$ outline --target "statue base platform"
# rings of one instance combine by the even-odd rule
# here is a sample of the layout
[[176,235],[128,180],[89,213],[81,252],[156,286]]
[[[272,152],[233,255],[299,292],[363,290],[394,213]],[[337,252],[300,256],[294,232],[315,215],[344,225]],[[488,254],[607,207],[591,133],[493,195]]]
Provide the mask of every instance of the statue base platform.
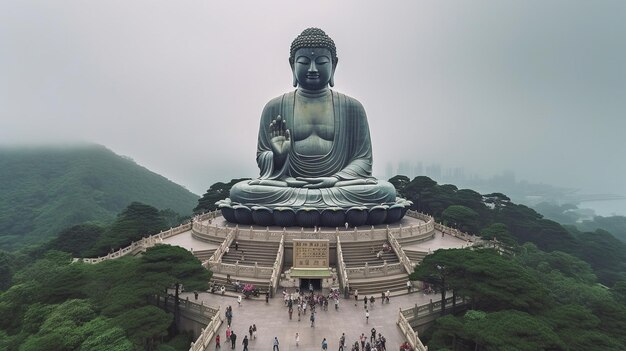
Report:
[[223,216],[229,222],[244,225],[256,225],[266,227],[274,226],[283,227],[342,227],[346,226],[355,227],[366,225],[374,226],[384,224],[391,224],[400,221],[404,216],[413,202],[398,198],[395,203],[370,206],[355,206],[348,208],[331,207],[327,208],[315,208],[303,207],[299,208],[281,207],[249,206],[232,202],[228,199],[216,202]]

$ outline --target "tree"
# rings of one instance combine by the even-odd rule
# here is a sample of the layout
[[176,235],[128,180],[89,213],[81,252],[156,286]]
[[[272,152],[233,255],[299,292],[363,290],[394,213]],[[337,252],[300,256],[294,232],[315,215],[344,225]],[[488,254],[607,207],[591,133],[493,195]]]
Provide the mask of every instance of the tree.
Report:
[[98,225],[92,224],[79,224],[63,230],[59,233],[58,237],[52,240],[42,248],[45,250],[57,250],[70,253],[75,257],[84,257],[83,253],[92,247],[97,240],[101,237],[104,231],[104,228]]
[[444,221],[448,226],[452,226],[461,230],[465,232],[473,233],[477,233],[479,229],[479,214],[471,209],[465,206],[458,205],[454,205],[446,208],[446,210],[442,212],[442,217]]
[[181,283],[189,289],[196,290],[207,290],[212,273],[204,268],[199,260],[188,251],[178,246],[162,245],[156,245],[145,252],[142,256],[139,271],[145,281],[153,284],[158,287],[163,291],[173,286],[175,290],[175,320],[178,326],[179,318],[179,295]]
[[102,234],[100,238],[86,254],[92,256],[106,255],[111,250],[115,250],[127,246],[133,241],[137,241],[144,237],[157,233],[167,228],[165,221],[161,216],[157,208],[137,202],[133,202],[123,211],[118,216],[114,223]]
[[410,183],[410,179],[406,176],[402,175],[397,175],[389,179],[389,182],[394,186],[399,197],[407,197],[404,193],[404,188]]
[[205,212],[212,211],[217,209],[216,202],[226,199],[229,196],[230,190],[235,184],[241,181],[248,180],[251,178],[242,178],[238,179],[233,179],[227,183],[218,182],[213,184],[207,191],[198,201],[198,205],[193,209],[194,213],[200,213]]

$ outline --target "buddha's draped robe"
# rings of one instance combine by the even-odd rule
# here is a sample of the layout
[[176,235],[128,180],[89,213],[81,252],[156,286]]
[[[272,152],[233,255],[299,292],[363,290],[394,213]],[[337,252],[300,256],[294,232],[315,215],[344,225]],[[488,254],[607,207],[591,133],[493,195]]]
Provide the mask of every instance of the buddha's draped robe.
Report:
[[[332,103],[334,114],[334,136],[331,149],[326,155],[305,155],[297,152],[294,143],[292,131],[291,149],[282,167],[275,167],[271,144],[270,123],[280,114],[290,129],[294,126],[295,90],[272,100],[264,108],[260,123],[257,152],[257,162],[260,169],[260,179],[281,180],[290,177],[307,177],[312,178],[334,176],[343,181],[362,179],[372,179],[372,150],[369,129],[366,114],[361,104],[356,100],[343,94],[331,91]],[[300,208],[305,207],[323,208],[334,207],[347,208],[355,206],[370,206],[395,203],[396,197],[395,188],[388,182],[379,180],[374,184],[339,186],[328,188],[315,189],[269,186],[265,185],[248,185],[249,181],[243,181],[232,187],[230,195],[231,201],[249,206],[282,207]]]

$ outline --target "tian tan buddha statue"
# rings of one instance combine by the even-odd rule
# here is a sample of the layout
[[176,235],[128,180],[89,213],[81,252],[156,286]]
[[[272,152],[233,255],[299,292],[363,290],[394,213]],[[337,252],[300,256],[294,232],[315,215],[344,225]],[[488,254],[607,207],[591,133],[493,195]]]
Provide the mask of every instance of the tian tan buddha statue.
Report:
[[283,227],[294,226],[321,226],[340,227],[347,223],[351,226],[372,225],[399,221],[405,213],[411,202],[396,197],[395,187],[389,182],[372,178],[372,149],[366,113],[362,105],[355,99],[328,88],[334,86],[334,74],[338,61],[334,42],[323,30],[310,28],[303,31],[292,43],[289,60],[293,74],[293,85],[297,89],[269,101],[262,112],[259,131],[256,158],[260,171],[260,178],[239,182],[230,190],[230,198],[217,203],[226,220],[239,224],[276,225]]

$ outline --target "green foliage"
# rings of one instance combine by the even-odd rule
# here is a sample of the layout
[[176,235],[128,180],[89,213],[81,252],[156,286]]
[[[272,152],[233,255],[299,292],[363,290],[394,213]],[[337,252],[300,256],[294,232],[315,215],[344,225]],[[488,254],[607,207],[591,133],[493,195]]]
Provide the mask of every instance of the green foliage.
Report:
[[607,217],[597,216],[590,220],[585,220],[581,223],[577,224],[579,230],[587,232],[594,232],[599,229],[609,232],[622,242],[626,242],[626,216],[613,216]]
[[479,228],[479,214],[471,209],[467,207],[460,205],[453,205],[447,207],[442,214],[442,219],[444,220],[444,224],[457,228],[465,232],[474,233],[478,232]]
[[73,257],[86,257],[85,253],[93,247],[94,243],[100,239],[104,231],[104,227],[94,224],[81,224],[62,230],[57,237],[42,247],[45,250],[57,250],[71,253]]
[[124,157],[119,156],[104,147],[96,145],[87,145],[68,148],[0,148],[0,248],[7,250],[15,250],[30,244],[46,241],[63,229],[82,223],[104,224],[114,219],[116,214],[133,201],[137,201],[161,208],[169,208],[186,215],[192,213],[192,209],[198,197],[182,187]]
[[198,204],[193,210],[194,213],[200,213],[205,212],[212,211],[217,209],[216,202],[225,199],[229,196],[230,190],[235,184],[241,181],[248,180],[251,178],[242,178],[238,179],[233,179],[227,183],[218,182],[212,185],[202,197],[198,200]]
[[114,223],[101,235],[99,240],[85,253],[88,256],[99,256],[106,255],[109,251],[118,249],[127,246],[133,241],[137,241],[146,236],[157,233],[167,228],[165,221],[157,209],[151,206],[136,202],[133,202],[123,211],[118,216]]

